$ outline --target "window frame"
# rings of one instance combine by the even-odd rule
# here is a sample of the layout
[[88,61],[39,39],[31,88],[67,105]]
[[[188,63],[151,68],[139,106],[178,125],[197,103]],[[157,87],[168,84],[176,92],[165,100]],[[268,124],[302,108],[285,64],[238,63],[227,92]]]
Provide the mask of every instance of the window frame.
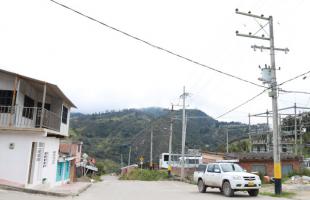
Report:
[[[0,113],[10,113],[11,111],[11,109],[10,109],[12,106],[13,101],[14,91],[10,90],[0,90],[0,104],[1,110],[0,108]],[[14,104],[15,106],[16,98],[15,100]]]
[[34,112],[35,100],[30,97],[26,95],[25,94],[24,99],[23,109],[22,116],[24,117],[32,120],[33,118]]
[[68,122],[68,120],[69,108],[68,108],[64,105],[62,105],[62,114],[61,121],[63,124],[67,124]]
[[[212,173],[214,173],[214,164],[209,164],[207,167],[207,172]],[[209,172],[209,167],[213,168],[212,169],[211,168]]]

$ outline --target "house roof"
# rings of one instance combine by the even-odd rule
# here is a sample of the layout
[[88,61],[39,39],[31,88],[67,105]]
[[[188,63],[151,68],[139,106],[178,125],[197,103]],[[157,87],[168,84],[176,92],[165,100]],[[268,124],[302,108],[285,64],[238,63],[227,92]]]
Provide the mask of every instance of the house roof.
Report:
[[[227,153],[224,155],[224,159],[237,159],[241,161],[249,161],[268,160],[273,160],[273,152],[262,152],[256,153],[253,152],[249,153]],[[281,155],[281,160],[302,160],[302,157],[294,154],[292,153],[286,153],[282,152]]]
[[58,96],[62,98],[68,105],[72,107],[77,108],[73,103],[60,89],[57,85],[43,81],[29,77],[15,73],[0,69],[0,72],[10,75],[15,76],[22,79],[29,81],[31,83],[38,84],[42,84],[42,85],[46,84],[47,88],[57,95]]

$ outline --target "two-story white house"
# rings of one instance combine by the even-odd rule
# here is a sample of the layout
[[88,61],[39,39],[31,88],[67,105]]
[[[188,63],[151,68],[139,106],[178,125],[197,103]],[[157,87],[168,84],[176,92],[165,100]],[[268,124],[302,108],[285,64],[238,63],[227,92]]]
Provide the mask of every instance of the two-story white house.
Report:
[[68,136],[70,109],[75,106],[63,93],[56,85],[24,76],[6,71],[0,69],[0,180],[4,181],[8,181],[22,187],[33,187],[42,184],[47,184],[54,187],[59,181],[56,176],[61,173],[63,169],[59,169],[58,156],[60,139]]

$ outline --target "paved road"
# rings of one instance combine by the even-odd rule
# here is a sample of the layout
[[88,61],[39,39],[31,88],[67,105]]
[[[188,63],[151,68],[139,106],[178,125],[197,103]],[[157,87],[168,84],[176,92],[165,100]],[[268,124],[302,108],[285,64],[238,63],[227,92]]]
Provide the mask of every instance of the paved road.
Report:
[[[146,200],[144,199],[153,200],[221,200],[221,199],[225,200],[230,199],[220,194],[218,189],[208,190],[208,192],[204,194],[198,193],[196,187],[197,186],[179,182],[167,181],[150,182],[134,181],[119,181],[114,177],[104,177],[104,181],[99,183],[95,184],[86,191],[79,196],[73,198],[73,200]],[[43,196],[10,191],[0,190],[0,200],[67,200],[72,199],[72,197],[64,198]],[[232,199],[237,200],[241,199],[245,200],[250,197],[246,193],[240,192]],[[251,197],[251,199],[260,200],[275,200],[275,198],[264,196],[259,196],[257,197]]]

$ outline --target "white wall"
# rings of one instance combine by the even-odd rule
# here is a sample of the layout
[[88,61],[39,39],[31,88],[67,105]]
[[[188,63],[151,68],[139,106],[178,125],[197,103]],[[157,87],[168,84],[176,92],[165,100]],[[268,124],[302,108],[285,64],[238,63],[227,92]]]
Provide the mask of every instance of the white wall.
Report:
[[[0,169],[0,179],[4,179],[22,184],[26,186],[32,186],[36,185],[41,184],[43,178],[47,178],[47,184],[54,185],[56,181],[56,175],[57,161],[52,165],[52,159],[53,151],[56,151],[56,159],[58,158],[59,140],[60,139],[48,137],[44,137],[45,133],[32,133],[18,132],[0,131],[0,162],[1,160]],[[45,143],[44,152],[49,152],[48,164],[46,168],[42,167],[43,162],[39,162],[35,161],[35,169],[33,181],[33,185],[27,185],[28,179],[28,175],[31,152],[32,142],[40,142]],[[40,168],[42,170],[42,179],[39,180],[38,179],[38,171]],[[9,149],[9,143],[14,143],[15,147],[14,149]]]

